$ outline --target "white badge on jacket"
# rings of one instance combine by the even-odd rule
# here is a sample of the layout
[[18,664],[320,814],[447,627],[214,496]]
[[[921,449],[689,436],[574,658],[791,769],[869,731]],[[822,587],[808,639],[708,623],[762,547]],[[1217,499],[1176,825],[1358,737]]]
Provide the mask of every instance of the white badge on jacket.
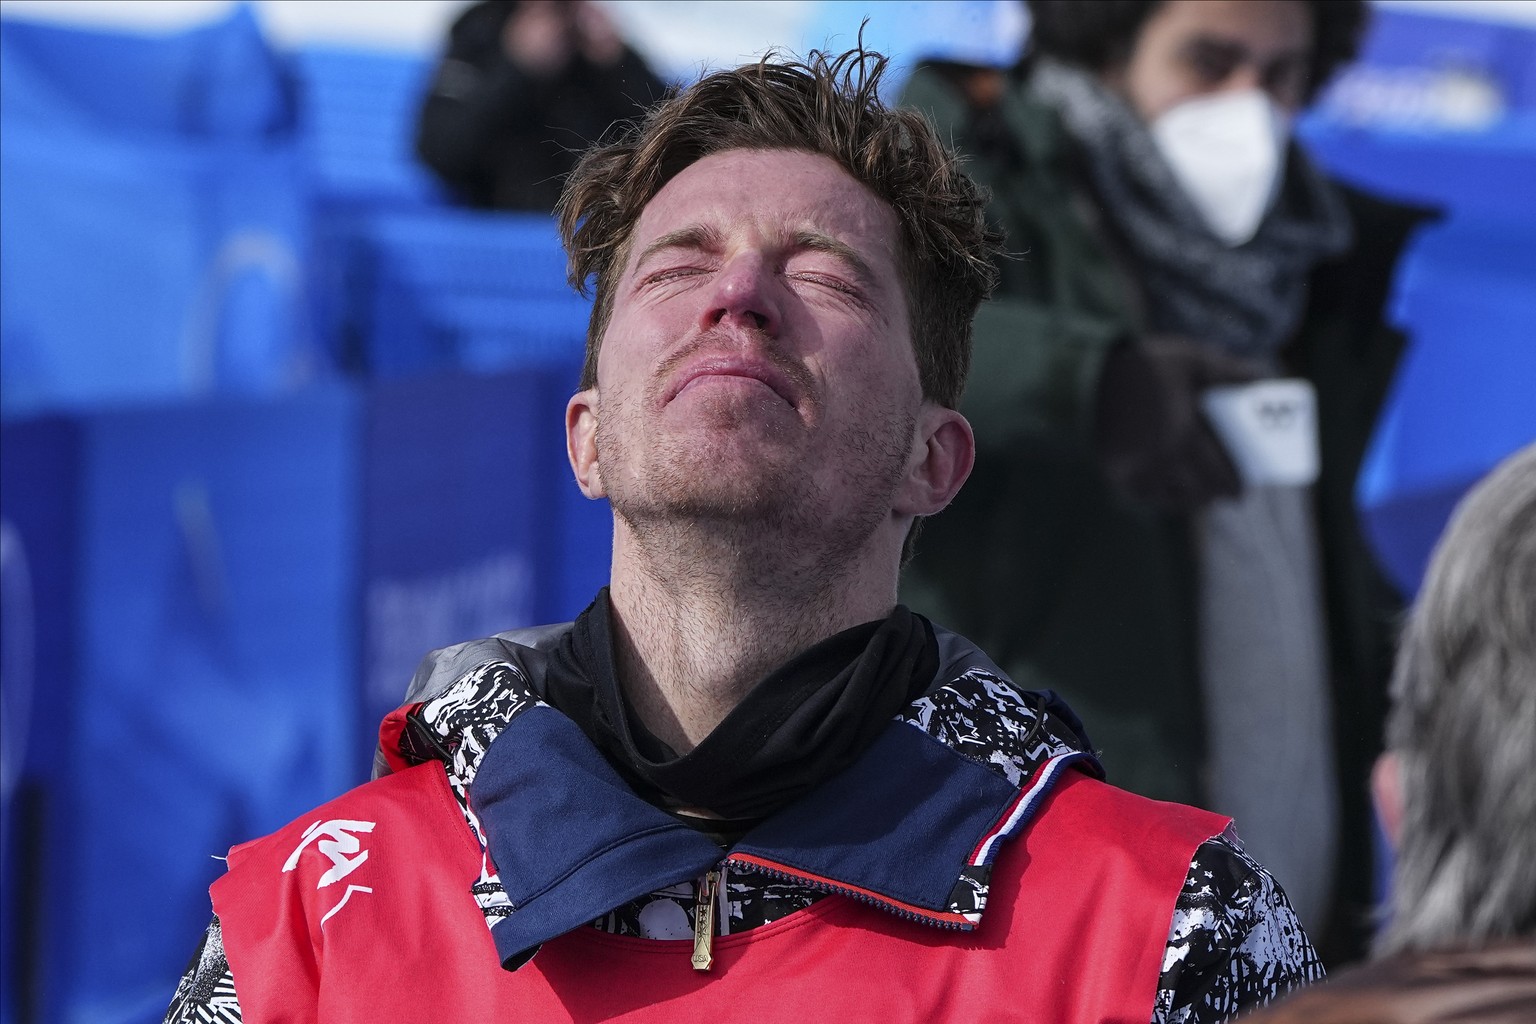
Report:
[[1303,379],[1271,379],[1243,385],[1210,388],[1202,394],[1202,408],[1232,458],[1246,486],[1296,486],[1314,483],[1319,471],[1319,451],[1318,447],[1315,386]]

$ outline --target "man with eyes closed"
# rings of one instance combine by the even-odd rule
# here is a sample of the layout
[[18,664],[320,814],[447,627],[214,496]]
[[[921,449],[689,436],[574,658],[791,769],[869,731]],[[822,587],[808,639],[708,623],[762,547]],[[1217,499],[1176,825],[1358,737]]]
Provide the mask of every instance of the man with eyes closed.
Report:
[[984,199],[919,115],[885,108],[876,94],[884,57],[861,50],[714,73],[660,105],[620,140],[589,152],[567,185],[560,218],[576,284],[596,284],[586,366],[565,418],[576,485],[614,508],[612,582],[574,623],[517,630],[433,653],[382,730],[377,779],[229,856],[230,872],[212,889],[216,918],[167,1019],[482,1020],[1221,1020],[1317,974],[1313,953],[1275,881],[1243,854],[1223,817],[1130,795],[1105,783],[1080,721],[1054,694],[1021,691],[968,641],[896,603],[898,573],[918,519],[941,512],[970,472],[975,439],[956,407],[969,359],[970,318],[991,286],[998,240],[984,224]]

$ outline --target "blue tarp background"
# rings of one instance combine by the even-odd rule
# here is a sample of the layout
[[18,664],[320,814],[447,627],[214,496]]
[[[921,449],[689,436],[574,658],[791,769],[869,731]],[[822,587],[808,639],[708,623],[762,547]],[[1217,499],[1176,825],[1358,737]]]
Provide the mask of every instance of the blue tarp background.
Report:
[[580,500],[563,465],[562,405],[575,386],[588,305],[569,293],[549,218],[478,217],[447,209],[405,148],[426,62],[322,49],[295,57],[272,52],[245,6],[225,21],[191,32],[144,38],[0,20],[0,301],[5,603],[0,691],[5,709],[0,1020],[157,1021],[209,915],[206,890],[230,844],[264,833],[367,776],[379,717],[394,704],[423,652],[473,635],[575,615],[607,577],[606,506]]
[[1373,191],[1440,210],[1442,220],[1420,232],[1400,262],[1391,314],[1411,339],[1358,483],[1357,495],[1364,526],[1390,576],[1406,595],[1416,591],[1431,549],[1457,500],[1502,457],[1536,438],[1536,214],[1536,28],[1380,10],[1360,63],[1337,79],[1299,130],[1315,155],[1336,174]]
[[1416,592],[1432,547],[1459,498],[1496,463],[1516,449],[1536,440],[1536,219],[1521,221],[1463,214],[1425,230],[1400,267],[1394,314],[1398,322],[1412,326],[1413,342],[1399,368],[1391,397],[1357,487],[1367,531],[1391,576],[1406,594]]
[[[0,512],[25,554],[33,584],[66,590],[35,623],[30,673],[5,679],[6,694],[32,694],[31,733],[20,787],[28,794],[22,858],[42,874],[6,880],[8,897],[20,891],[34,913],[13,952],[37,978],[39,1019],[142,1020],[167,999],[166,981],[191,952],[186,936],[207,913],[203,891],[220,867],[212,857],[243,835],[277,824],[356,777],[347,764],[357,698],[342,685],[353,669],[357,435],[354,396],[327,389],[272,403],[224,402],[74,417],[69,423],[4,425],[5,477]],[[24,638],[11,606],[6,607],[6,643]]]
[[32,649],[30,671],[5,675],[8,750],[21,726],[9,711],[30,701],[30,729],[7,813],[7,918],[16,938],[8,971],[36,972],[41,1020],[150,1020],[159,1016],[209,914],[206,892],[229,845],[270,830],[367,776],[378,718],[393,706],[424,651],[466,637],[575,615],[606,577],[607,519],[600,503],[573,510],[568,485],[544,453],[560,453],[554,396],[568,391],[574,368],[489,376],[447,375],[368,386],[333,384],[284,398],[220,400],[6,423],[1,429],[8,581],[15,549],[24,552],[31,581],[27,614],[6,594],[5,650]]
[[261,37],[249,9],[240,6],[228,21],[180,35],[152,39],[87,32],[7,19],[0,35],[0,223],[3,362],[0,367],[6,413],[213,393],[272,393],[298,385],[317,371],[304,297],[308,220],[289,82]]

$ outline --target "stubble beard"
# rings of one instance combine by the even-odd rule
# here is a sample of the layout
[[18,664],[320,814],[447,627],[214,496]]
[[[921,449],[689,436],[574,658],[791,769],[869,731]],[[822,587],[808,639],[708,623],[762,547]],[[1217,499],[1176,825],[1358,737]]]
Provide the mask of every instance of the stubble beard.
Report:
[[[603,464],[638,465],[643,486],[609,486],[609,499],[616,515],[645,547],[685,556],[691,549],[702,555],[722,544],[744,553],[756,553],[781,565],[797,559],[824,564],[829,571],[862,548],[892,509],[892,498],[904,472],[915,421],[911,415],[889,412],[883,418],[863,418],[819,452],[797,442],[788,430],[722,422],[713,437],[698,443],[678,436],[656,439],[638,451],[627,432],[600,421],[596,440]],[[837,454],[847,469],[840,482],[849,497],[839,505],[806,468],[815,461]],[[758,431],[758,437],[735,436],[735,432]]]

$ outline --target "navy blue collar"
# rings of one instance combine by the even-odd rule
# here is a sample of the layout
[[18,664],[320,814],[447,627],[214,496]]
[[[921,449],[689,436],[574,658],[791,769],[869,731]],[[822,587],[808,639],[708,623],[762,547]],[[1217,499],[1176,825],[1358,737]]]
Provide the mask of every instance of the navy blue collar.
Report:
[[[505,967],[520,967],[541,944],[660,888],[697,878],[724,863],[849,896],[931,925],[967,929],[978,924],[985,904],[988,870],[998,848],[1023,828],[1062,772],[1074,765],[1102,775],[1071,710],[1051,693],[1020,694],[973,646],[942,630],[940,682],[888,725],[856,762],[758,824],[728,851],[637,795],[571,720],[547,705],[533,706],[510,721],[480,760],[469,795],[514,911],[494,926],[493,935]],[[961,724],[979,721],[991,731],[968,736]]]

